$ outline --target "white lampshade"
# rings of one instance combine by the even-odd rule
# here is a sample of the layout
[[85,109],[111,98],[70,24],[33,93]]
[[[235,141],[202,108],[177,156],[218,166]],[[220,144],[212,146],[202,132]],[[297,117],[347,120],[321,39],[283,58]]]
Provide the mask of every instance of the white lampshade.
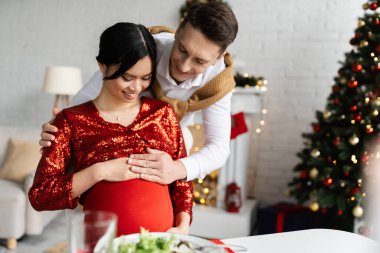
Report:
[[47,93],[53,94],[64,95],[73,95],[77,93],[82,86],[82,81],[81,70],[75,67],[61,66],[50,66],[46,68],[46,69],[43,87],[43,91]]

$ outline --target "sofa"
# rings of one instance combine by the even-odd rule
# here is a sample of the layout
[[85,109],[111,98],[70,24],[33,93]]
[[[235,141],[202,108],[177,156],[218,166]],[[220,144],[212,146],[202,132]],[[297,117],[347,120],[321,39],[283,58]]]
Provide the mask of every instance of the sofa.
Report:
[[[8,249],[15,249],[17,246],[17,240],[25,235],[38,235],[44,230],[45,226],[57,216],[61,211],[48,211],[38,212],[33,209],[29,202],[27,194],[29,189],[33,182],[34,175],[36,164],[32,165],[28,163],[32,150],[34,162],[38,162],[40,156],[38,150],[38,144],[40,129],[36,129],[12,127],[0,126],[0,165],[0,189],[0,239],[6,239]],[[5,170],[12,167],[14,176],[19,173],[28,173],[20,179],[15,180],[11,177],[1,177]],[[12,159],[17,163],[8,166]],[[13,156],[11,160],[10,156],[11,152]],[[22,170],[27,167],[29,170]]]

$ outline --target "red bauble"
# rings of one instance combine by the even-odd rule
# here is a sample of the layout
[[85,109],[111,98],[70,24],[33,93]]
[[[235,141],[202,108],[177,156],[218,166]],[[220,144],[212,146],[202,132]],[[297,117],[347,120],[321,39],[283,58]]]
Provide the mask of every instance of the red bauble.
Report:
[[339,93],[341,89],[338,85],[333,85],[332,88],[333,93]]
[[341,216],[342,214],[343,216],[343,210],[340,209],[337,211],[337,215]]
[[354,195],[358,193],[359,193],[360,189],[359,187],[355,187],[351,189],[350,192],[353,196]]
[[327,186],[331,186],[333,183],[333,179],[331,178],[326,178],[323,182],[324,185]]
[[354,112],[355,111],[359,108],[358,107],[357,105],[351,105],[350,107],[350,111]]
[[363,68],[361,64],[357,64],[353,65],[352,69],[353,69],[354,72],[360,72]]
[[316,133],[320,131],[321,129],[320,125],[318,124],[314,124],[312,125],[313,127],[313,131]]
[[336,146],[340,144],[341,142],[341,141],[339,137],[335,137],[337,138],[334,138],[332,142],[334,146],[335,145]]
[[339,105],[340,104],[340,100],[337,98],[335,99],[334,100],[334,105]]
[[350,172],[349,171],[345,171],[344,174],[347,178],[350,174]]
[[305,170],[301,171],[300,172],[300,176],[299,174],[300,178],[304,179],[307,178],[308,174],[309,173]]
[[351,88],[356,88],[358,86],[358,82],[356,80],[352,80],[348,82],[348,87]]
[[362,118],[362,116],[357,114],[357,115],[354,116],[354,120],[356,121],[360,121]]
[[380,21],[377,17],[375,20],[375,24],[378,25],[380,24]]
[[369,134],[373,133],[374,130],[371,126],[370,128],[366,128],[366,132]]
[[378,8],[378,4],[375,2],[374,2],[370,4],[369,8],[372,10],[376,10]]

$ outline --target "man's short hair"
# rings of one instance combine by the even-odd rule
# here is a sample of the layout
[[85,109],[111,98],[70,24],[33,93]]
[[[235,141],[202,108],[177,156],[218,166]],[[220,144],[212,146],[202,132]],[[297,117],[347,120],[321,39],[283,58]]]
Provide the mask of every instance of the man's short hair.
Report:
[[199,29],[207,38],[215,43],[221,47],[221,51],[223,51],[233,42],[236,37],[238,30],[238,23],[234,14],[228,5],[224,3],[220,2],[210,2],[206,3],[197,3],[192,5],[185,16],[179,27],[180,30],[185,27],[186,23],[190,23],[193,27]]

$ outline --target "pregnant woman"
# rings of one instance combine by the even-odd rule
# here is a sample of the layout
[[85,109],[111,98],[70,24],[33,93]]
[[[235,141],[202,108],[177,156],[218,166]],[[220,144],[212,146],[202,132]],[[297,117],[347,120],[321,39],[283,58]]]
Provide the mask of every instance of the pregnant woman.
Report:
[[131,171],[131,165],[126,164],[129,154],[146,153],[147,148],[163,150],[176,160],[186,156],[180,125],[171,106],[164,102],[139,95],[155,81],[156,47],[153,37],[144,26],[130,23],[117,23],[104,31],[100,37],[99,54],[96,58],[103,77],[103,85],[99,95],[93,100],[64,110],[55,117],[54,124],[59,130],[55,134],[55,140],[49,148],[44,148],[33,184],[29,191],[29,200],[36,210],[74,209],[80,202],[85,210],[101,210],[115,212],[118,216],[118,235],[140,232],[140,227],[159,232],[167,231],[188,234],[192,213],[193,195],[191,182],[175,181],[168,186],[143,180],[135,173]]

